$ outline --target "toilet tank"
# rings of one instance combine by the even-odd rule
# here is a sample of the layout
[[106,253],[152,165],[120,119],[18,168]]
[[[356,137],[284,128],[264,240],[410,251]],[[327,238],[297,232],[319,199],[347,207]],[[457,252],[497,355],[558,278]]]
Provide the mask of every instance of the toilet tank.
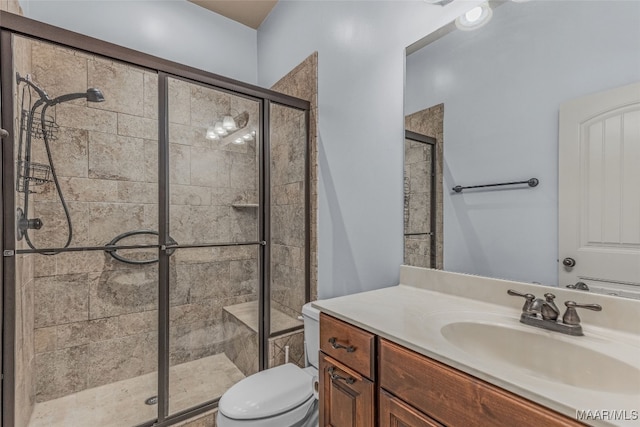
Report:
[[304,337],[305,353],[307,362],[307,366],[311,365],[318,369],[319,337],[319,318],[320,312],[318,309],[311,307],[311,303],[307,303],[302,308],[302,312],[304,324]]

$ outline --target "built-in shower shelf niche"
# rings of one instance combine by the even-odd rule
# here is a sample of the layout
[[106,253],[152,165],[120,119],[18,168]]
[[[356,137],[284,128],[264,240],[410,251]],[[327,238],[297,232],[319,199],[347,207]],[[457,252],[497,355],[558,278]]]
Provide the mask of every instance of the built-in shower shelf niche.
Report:
[[231,206],[234,208],[239,209],[259,208],[259,204],[232,204]]

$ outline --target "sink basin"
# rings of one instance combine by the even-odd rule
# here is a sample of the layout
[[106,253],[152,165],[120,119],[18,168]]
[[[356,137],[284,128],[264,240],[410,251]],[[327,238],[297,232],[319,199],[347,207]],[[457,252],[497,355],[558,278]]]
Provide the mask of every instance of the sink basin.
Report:
[[501,366],[514,368],[527,375],[542,379],[590,390],[624,394],[640,394],[640,370],[624,361],[581,344],[580,339],[586,344],[585,337],[559,337],[554,333],[528,331],[522,328],[499,324],[462,321],[444,324],[440,330],[443,337],[451,344],[471,356],[477,361],[498,362]]

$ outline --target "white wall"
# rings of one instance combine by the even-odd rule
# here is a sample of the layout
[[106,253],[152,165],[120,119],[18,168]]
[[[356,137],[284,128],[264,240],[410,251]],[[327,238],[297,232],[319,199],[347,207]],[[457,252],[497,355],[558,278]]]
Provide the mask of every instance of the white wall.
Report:
[[145,1],[137,0],[118,1],[100,0],[65,1],[61,0],[21,0],[20,2],[26,17],[90,36],[156,56],[252,84],[257,83],[257,31],[184,0]]
[[407,1],[280,1],[258,31],[258,81],[261,86],[269,87],[315,50],[319,52],[319,183],[318,278],[320,299],[397,284],[403,252],[402,238],[403,228],[403,108],[404,48],[468,9],[473,2],[457,1],[445,7],[430,5],[421,0]]
[[[640,80],[640,3],[621,1],[538,1],[525,3],[508,3],[496,9],[492,21],[480,30],[469,32],[455,31],[407,58],[407,112],[412,113],[441,102],[445,104],[444,156],[445,166],[444,266],[445,270],[557,285],[558,181],[558,106],[566,100]],[[541,185],[533,189],[454,194],[450,189],[456,185],[469,185],[525,179],[539,177]]]

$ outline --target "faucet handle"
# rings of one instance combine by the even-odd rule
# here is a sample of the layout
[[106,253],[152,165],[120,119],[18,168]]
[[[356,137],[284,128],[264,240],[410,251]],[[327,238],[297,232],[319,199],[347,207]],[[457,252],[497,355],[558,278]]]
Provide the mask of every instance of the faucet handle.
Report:
[[558,317],[560,313],[559,309],[554,302],[555,295],[551,293],[544,293],[545,301],[542,305],[541,310],[542,319],[547,320],[551,320],[555,321]]
[[573,301],[567,301],[563,304],[568,308],[563,316],[563,323],[570,325],[580,325],[580,319],[577,313],[576,308],[583,308],[595,311],[601,311],[603,307],[598,304],[580,304]]
[[506,292],[512,296],[519,296],[525,298],[526,300],[524,304],[522,309],[523,313],[527,313],[527,314],[531,313],[531,307],[536,297],[533,294],[529,293],[523,293],[510,289]]

